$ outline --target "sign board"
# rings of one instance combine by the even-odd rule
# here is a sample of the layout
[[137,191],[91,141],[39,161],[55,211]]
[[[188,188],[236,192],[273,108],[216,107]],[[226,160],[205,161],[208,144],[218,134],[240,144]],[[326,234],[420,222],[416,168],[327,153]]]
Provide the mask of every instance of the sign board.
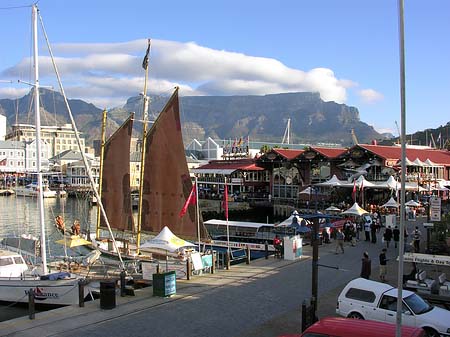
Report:
[[385,224],[386,228],[389,227],[394,228],[396,225],[396,215],[394,214],[389,214],[385,216]]
[[203,268],[202,258],[200,253],[196,252],[197,253],[192,253],[191,256],[193,268],[194,271],[202,270]]
[[302,241],[303,239],[298,235],[295,236],[289,237],[284,237],[283,239],[284,255],[284,259],[289,260],[295,260],[302,257]]
[[441,200],[439,197],[435,196],[431,196],[430,201],[430,220],[433,221],[441,221]]
[[433,228],[434,226],[434,224],[432,223],[423,223],[423,227],[426,228]]
[[404,262],[413,262],[417,263],[430,264],[444,266],[450,266],[450,256],[438,255],[425,254],[413,253],[405,253],[404,256]]
[[142,262],[142,276],[143,280],[152,280],[152,276],[155,271],[155,268],[153,263],[147,262]]

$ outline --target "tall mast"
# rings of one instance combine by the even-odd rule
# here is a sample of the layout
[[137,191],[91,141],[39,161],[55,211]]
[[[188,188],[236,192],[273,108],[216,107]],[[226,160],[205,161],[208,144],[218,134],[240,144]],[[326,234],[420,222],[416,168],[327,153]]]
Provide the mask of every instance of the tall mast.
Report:
[[43,191],[41,154],[42,156],[41,141],[40,109],[39,88],[39,70],[38,51],[37,20],[38,10],[35,4],[33,4],[32,9],[33,40],[33,50],[34,72],[34,98],[35,120],[36,133],[35,137],[36,141],[36,161],[38,184],[38,203],[40,223],[40,228],[41,234],[40,239],[42,264],[43,274],[47,274],[46,244],[45,225]]
[[144,180],[144,169],[146,146],[147,127],[148,121],[148,98],[147,94],[148,74],[149,55],[151,46],[151,39],[148,39],[148,45],[146,53],[142,65],[145,71],[145,77],[143,95],[143,127],[141,149],[140,177],[139,182],[139,194],[138,217],[137,233],[136,242],[136,253],[139,254],[140,248],[141,233],[142,217],[142,204],[143,200]]
[[[102,190],[103,172],[104,151],[106,135],[106,127],[107,113],[106,109],[103,110],[102,119],[101,141],[100,156],[99,182],[98,193],[101,199],[102,194]],[[96,234],[96,239],[99,239],[100,235],[100,222],[101,218],[100,203],[98,199],[97,201],[97,211]]]

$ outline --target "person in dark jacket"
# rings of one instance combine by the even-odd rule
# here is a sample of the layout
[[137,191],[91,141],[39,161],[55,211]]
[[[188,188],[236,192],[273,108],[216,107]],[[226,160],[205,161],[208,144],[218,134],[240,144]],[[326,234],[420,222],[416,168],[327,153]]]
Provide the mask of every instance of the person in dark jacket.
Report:
[[386,282],[387,267],[387,263],[388,259],[387,260],[386,253],[387,249],[383,247],[382,251],[379,256],[379,260],[380,266],[379,273],[380,279],[382,282]]
[[389,248],[390,243],[392,239],[393,233],[393,232],[390,226],[388,226],[385,230],[385,231],[383,235],[384,240],[386,243],[386,247]]
[[362,263],[361,273],[360,275],[362,278],[369,279],[371,274],[371,260],[370,260],[368,252],[364,252],[363,254]]
[[398,226],[394,226],[396,227],[393,230],[393,238],[395,247],[396,249],[399,241],[400,235],[400,229],[399,231]]

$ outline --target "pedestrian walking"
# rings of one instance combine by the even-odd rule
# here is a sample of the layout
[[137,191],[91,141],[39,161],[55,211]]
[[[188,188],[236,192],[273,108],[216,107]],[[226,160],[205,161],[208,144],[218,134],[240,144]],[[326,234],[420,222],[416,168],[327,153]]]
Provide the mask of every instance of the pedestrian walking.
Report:
[[335,254],[339,254],[338,253],[339,248],[343,254],[344,252],[344,242],[345,236],[341,229],[339,228],[336,234],[336,247]]
[[370,241],[370,236],[371,226],[371,222],[367,221],[364,224],[365,237],[365,241],[371,242]]
[[400,229],[399,231],[398,226],[394,226],[396,227],[393,230],[393,238],[395,247],[396,249],[399,241],[400,233]]
[[417,225],[413,233],[413,241],[414,249],[415,253],[419,253],[420,251],[420,247],[421,233]]
[[393,234],[392,230],[390,226],[388,226],[385,230],[385,231],[383,235],[384,240],[386,244],[386,247],[389,248],[390,243],[392,239]]
[[383,247],[382,251],[379,256],[379,264],[380,262],[379,275],[380,279],[382,282],[386,282],[387,267],[387,263],[388,259],[387,260],[386,253],[387,249]]
[[360,277],[361,276],[362,278],[369,279],[371,274],[371,260],[370,260],[368,252],[367,251],[363,253],[362,264]]
[[371,227],[371,241],[372,243],[376,243],[377,241],[377,224],[373,221],[372,221],[371,225],[370,229]]

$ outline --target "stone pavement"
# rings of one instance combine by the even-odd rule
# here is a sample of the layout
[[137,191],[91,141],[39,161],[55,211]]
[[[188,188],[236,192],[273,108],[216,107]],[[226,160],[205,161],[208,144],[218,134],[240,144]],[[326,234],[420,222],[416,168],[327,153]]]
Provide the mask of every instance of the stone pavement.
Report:
[[[242,264],[234,266],[229,270],[220,270],[212,275],[194,276],[190,281],[177,279],[177,294],[169,298],[152,297],[152,288],[138,290],[136,297],[116,297],[117,305],[113,310],[100,310],[99,301],[86,302],[84,309],[74,306],[38,313],[34,321],[24,317],[0,323],[0,336],[74,336],[87,335],[91,337],[100,336],[218,336],[251,336],[266,337],[289,333],[299,333],[301,325],[301,303],[311,295],[311,248],[305,245],[303,259],[296,261],[286,261],[274,258],[255,260],[249,265]],[[339,268],[337,269],[319,267],[319,290],[318,313],[319,317],[334,315],[337,296],[348,281],[360,275],[362,253],[367,250],[372,260],[372,279],[378,280],[378,256],[383,246],[380,232],[377,244],[361,241],[354,248],[346,244],[344,254],[335,255],[335,244],[321,245],[320,250],[320,264]],[[391,260],[388,264],[388,282],[395,284],[397,276],[396,254],[392,244],[387,254]]]

